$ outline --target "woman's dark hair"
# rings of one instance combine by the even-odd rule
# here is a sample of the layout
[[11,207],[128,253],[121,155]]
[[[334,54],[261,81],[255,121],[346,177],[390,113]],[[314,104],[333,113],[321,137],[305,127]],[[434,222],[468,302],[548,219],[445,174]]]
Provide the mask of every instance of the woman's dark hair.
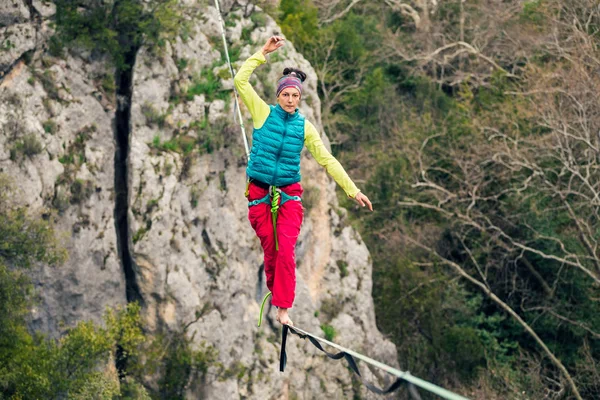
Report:
[[283,75],[285,76],[290,75],[298,77],[301,81],[302,82],[304,82],[307,76],[306,77],[306,73],[298,69],[294,68],[285,68],[283,71]]

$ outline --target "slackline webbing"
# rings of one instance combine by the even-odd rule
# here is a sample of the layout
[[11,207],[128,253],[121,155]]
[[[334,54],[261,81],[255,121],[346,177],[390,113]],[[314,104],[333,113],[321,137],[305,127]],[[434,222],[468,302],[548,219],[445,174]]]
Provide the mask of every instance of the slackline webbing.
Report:
[[[219,1],[215,0],[215,6],[216,6],[219,18],[222,36],[223,45],[225,54],[232,80],[234,79],[235,74],[230,60],[227,43],[225,32],[225,27],[224,22],[222,18],[220,6]],[[234,114],[237,110],[237,115],[242,133],[246,154],[246,161],[248,161],[250,156],[250,152],[242,115],[241,110],[239,106],[239,97],[234,85],[233,89],[235,97],[235,107]]]
[[[287,362],[286,345],[288,331],[304,339],[308,339],[311,343],[330,358],[338,360],[342,358],[346,359],[350,368],[354,371],[369,390],[379,394],[385,394],[390,393],[396,390],[405,383],[410,394],[416,400],[421,399],[415,387],[416,386],[433,393],[447,400],[468,400],[467,398],[454,393],[412,375],[408,372],[401,371],[363,355],[311,334],[299,328],[284,325],[282,332],[282,342],[280,356],[280,371],[283,372]],[[380,389],[365,380],[366,379],[361,375],[354,357],[383,370],[399,378],[386,389]],[[339,350],[339,353],[330,353],[323,349],[320,342],[324,343]]]

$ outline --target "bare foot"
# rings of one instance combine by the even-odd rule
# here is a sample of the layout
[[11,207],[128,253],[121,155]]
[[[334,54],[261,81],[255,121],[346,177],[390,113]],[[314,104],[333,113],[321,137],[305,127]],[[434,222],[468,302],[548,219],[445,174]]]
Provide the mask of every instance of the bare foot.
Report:
[[278,308],[276,317],[277,321],[284,325],[294,326],[293,323],[289,317],[288,313],[288,309],[284,308]]

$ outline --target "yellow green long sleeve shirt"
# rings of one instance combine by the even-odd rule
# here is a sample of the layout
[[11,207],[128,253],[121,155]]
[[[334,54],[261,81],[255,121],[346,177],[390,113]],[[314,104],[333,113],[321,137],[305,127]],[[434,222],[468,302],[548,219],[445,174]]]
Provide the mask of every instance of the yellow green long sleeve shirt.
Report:
[[[265,63],[266,59],[261,50],[247,59],[235,76],[234,81],[235,86],[243,101],[250,113],[253,121],[253,125],[255,129],[260,129],[267,119],[270,113],[270,107],[265,101],[261,99],[249,82],[249,79],[255,69],[260,65]],[[318,132],[313,124],[306,120],[304,131],[304,144],[318,163],[325,168],[327,172],[345,192],[348,196],[354,198],[360,191],[349,177],[337,159],[331,155],[324,145]]]

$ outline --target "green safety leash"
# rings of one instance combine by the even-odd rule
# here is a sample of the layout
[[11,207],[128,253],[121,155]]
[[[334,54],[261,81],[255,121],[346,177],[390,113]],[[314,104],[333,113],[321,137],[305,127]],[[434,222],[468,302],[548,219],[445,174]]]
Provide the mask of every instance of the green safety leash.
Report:
[[260,309],[258,324],[258,328],[259,327],[261,326],[263,313],[264,307],[267,301],[267,300],[272,293],[270,292],[268,292],[264,297],[262,301],[262,303]]
[[271,208],[273,227],[275,242],[276,247],[276,251],[278,251],[278,243],[276,227],[279,205],[280,194],[279,190],[275,187],[271,185],[271,198],[272,196],[271,204]]

